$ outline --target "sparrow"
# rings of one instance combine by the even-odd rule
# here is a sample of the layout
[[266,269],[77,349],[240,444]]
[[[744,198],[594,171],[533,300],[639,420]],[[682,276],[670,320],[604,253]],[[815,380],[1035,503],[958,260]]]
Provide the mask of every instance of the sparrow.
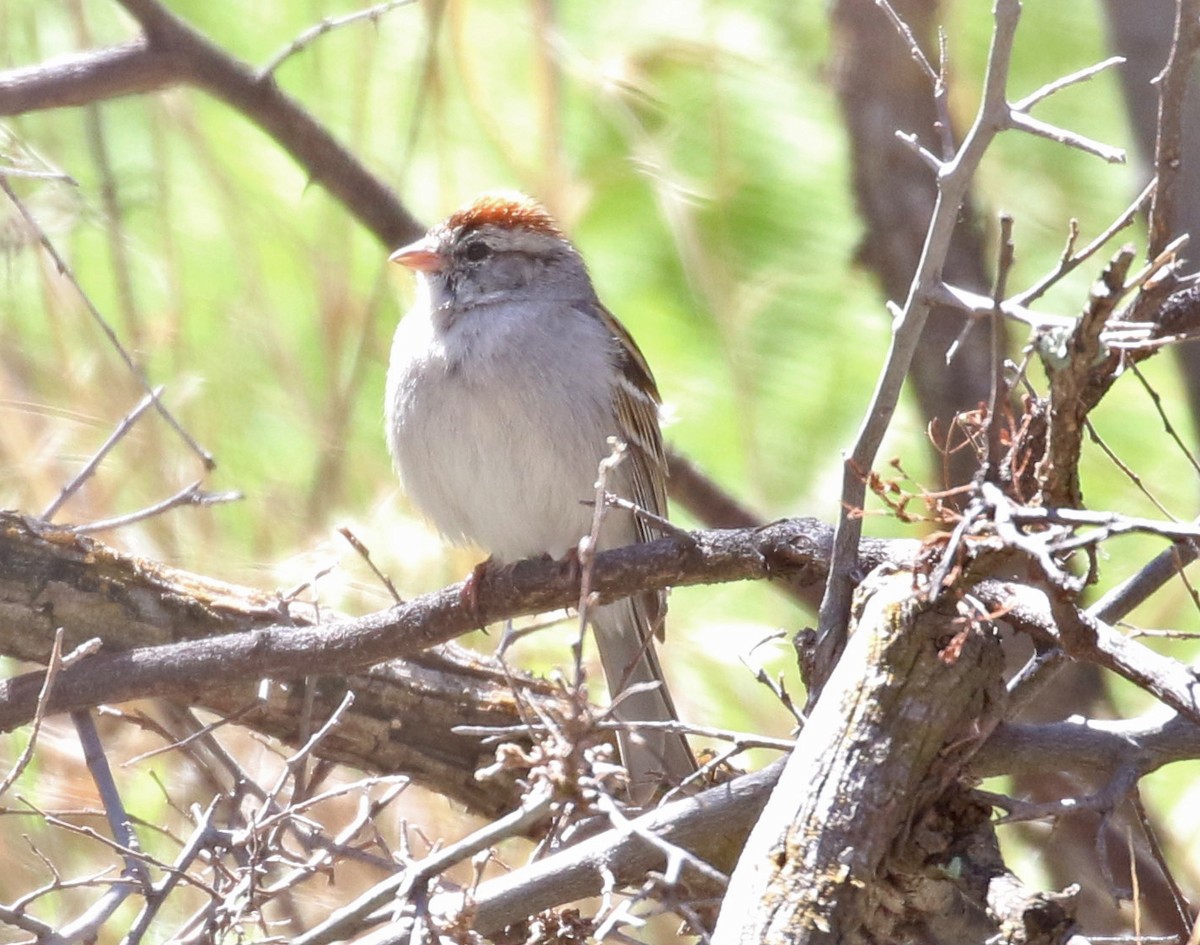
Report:
[[[388,367],[385,418],[390,454],[410,500],[451,542],[482,547],[499,564],[537,556],[566,557],[591,531],[599,463],[612,453],[611,437],[625,444],[624,457],[608,475],[607,489],[656,516],[666,516],[666,464],[658,416],[660,397],[651,369],[630,335],[599,299],[581,255],[544,208],[533,199],[516,193],[483,194],[389,258],[417,273],[417,299],[396,330]],[[665,593],[649,592],[591,608],[590,616],[616,719],[630,726],[617,736],[634,803],[646,804],[666,786],[678,785],[697,770],[684,735],[635,723],[679,721],[654,644],[662,639]],[[653,539],[652,525],[625,509],[609,508],[599,533],[598,551]]]

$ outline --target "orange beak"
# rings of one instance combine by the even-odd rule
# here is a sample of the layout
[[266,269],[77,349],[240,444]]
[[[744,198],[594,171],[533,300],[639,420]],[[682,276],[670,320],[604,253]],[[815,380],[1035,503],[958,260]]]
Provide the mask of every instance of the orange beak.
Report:
[[429,241],[424,238],[397,250],[388,257],[390,262],[398,263],[418,272],[437,272],[445,268],[447,261],[443,255],[431,248]]

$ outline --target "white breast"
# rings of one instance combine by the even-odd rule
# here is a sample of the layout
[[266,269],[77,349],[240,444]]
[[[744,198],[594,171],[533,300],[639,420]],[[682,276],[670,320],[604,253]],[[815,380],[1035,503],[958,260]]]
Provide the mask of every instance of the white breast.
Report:
[[589,531],[593,510],[580,502],[593,500],[598,462],[610,452],[605,439],[617,433],[611,395],[616,378],[613,341],[598,318],[548,302],[541,312],[513,304],[483,306],[463,313],[447,332],[436,332],[427,314],[415,310],[401,322],[394,339],[388,377],[387,427],[392,456],[411,500],[451,541],[476,543],[503,562],[546,553],[559,558]]

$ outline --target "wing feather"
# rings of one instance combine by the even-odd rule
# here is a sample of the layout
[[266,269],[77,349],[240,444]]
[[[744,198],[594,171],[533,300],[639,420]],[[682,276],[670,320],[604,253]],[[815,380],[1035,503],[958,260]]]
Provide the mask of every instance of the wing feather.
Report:
[[[666,517],[668,508],[666,489],[667,464],[659,421],[660,395],[649,365],[630,334],[608,310],[598,304],[597,312],[617,343],[618,382],[614,387],[613,408],[628,449],[624,464],[631,492],[628,498],[641,508],[657,516]],[[646,629],[662,640],[666,601],[665,591],[638,595],[634,600],[644,619]],[[650,523],[635,515],[634,525],[639,542],[651,541],[660,536]]]

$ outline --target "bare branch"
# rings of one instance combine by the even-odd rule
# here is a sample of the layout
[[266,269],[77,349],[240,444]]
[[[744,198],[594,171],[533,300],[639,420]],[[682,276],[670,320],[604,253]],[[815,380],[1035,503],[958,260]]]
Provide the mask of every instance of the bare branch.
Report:
[[1125,58],[1121,56],[1112,56],[1100,62],[1076,71],[1046,84],[1028,96],[1012,104],[1012,109],[1017,112],[1028,112],[1033,106],[1066,88],[1089,80],[1102,72],[1125,63]]
[[425,230],[400,203],[395,194],[367,169],[303,108],[279,89],[270,77],[260,78],[258,72],[217,47],[154,0],[123,0],[122,5],[143,26],[144,38],[124,46],[47,63],[31,68],[0,72],[0,115],[18,114],[39,109],[78,105],[126,94],[153,91],[179,84],[190,84],[206,90],[246,116],[280,144],[304,168],[310,179],[322,185],[387,247],[395,247],[413,239]]
[[[633,821],[636,830],[613,829],[507,875],[483,882],[473,893],[473,928],[482,935],[492,935],[513,922],[544,909],[579,898],[600,894],[608,887],[639,882],[650,870],[661,869],[667,860],[661,848],[642,839],[649,833],[718,865],[736,855],[744,837],[760,811],[784,764],[782,759],[765,768],[690,798],[665,805]],[[430,905],[434,914],[451,916],[463,906],[460,895],[435,896]],[[392,940],[382,935],[375,943],[381,945]]]
[[143,38],[120,46],[62,57],[34,66],[0,71],[0,115],[11,116],[38,110],[78,106],[121,96],[156,91],[178,83],[181,79],[181,63],[166,49],[153,49]]
[[[778,785],[739,859],[712,940],[717,945],[741,941],[833,942],[869,921],[870,900],[887,881],[886,858],[896,838],[945,792],[952,796],[958,764],[994,725],[1002,659],[998,641],[980,626],[964,625],[954,643],[940,650],[933,635],[945,636],[945,617],[920,607],[913,597],[914,574],[879,569],[861,585],[856,602],[856,624],[845,654],[826,683],[826,690],[811,711]],[[884,920],[876,918],[879,941],[895,941]],[[922,720],[918,726],[893,725],[883,721],[900,717]],[[921,908],[909,901],[905,905],[919,915]]]
[[105,457],[120,440],[126,436],[136,422],[149,406],[159,398],[164,388],[159,386],[145,396],[121,421],[105,441],[70,482],[66,484],[55,499],[41,514],[40,518],[48,523],[62,506],[96,470]]
[[[463,604],[461,583],[361,619],[334,621],[318,628],[281,623],[260,626],[252,632],[96,655],[61,670],[49,707],[56,712],[151,695],[196,691],[196,687],[219,680],[223,684],[266,677],[302,678],[312,670],[312,652],[321,652],[323,672],[333,673],[416,653],[476,628],[481,619],[489,623],[570,606],[579,601],[576,580],[554,562],[523,562],[520,568],[494,568],[479,590],[478,613]],[[823,577],[828,528],[814,521],[795,520],[754,530],[695,532],[685,540],[673,537],[596,555],[593,590],[606,600],[660,587],[758,578],[793,579],[805,584]],[[0,531],[0,542],[27,546],[22,553],[27,559],[33,550],[61,559],[100,554],[136,573],[146,573],[147,563],[128,560],[81,538],[62,544],[62,532],[46,532],[22,517],[0,512],[7,528]],[[0,728],[8,728],[31,719],[43,675],[35,673],[0,683]],[[865,550],[889,554],[915,549],[915,543],[867,545]]]
[[37,705],[30,729],[28,742],[8,773],[0,783],[0,796],[3,796],[20,775],[31,760],[44,717],[47,698],[53,687],[54,681],[63,664],[62,656],[63,632],[61,627],[56,629],[43,684],[38,696]]
[[84,535],[119,528],[154,517],[181,506],[208,506],[242,500],[242,494],[236,491],[208,492],[201,489],[202,480],[197,480],[174,495],[143,509],[124,515],[79,525],[69,526],[66,530],[78,535]]
[[1126,159],[1124,149],[1109,146],[1072,131],[1067,130],[1014,110],[1010,115],[1011,127],[1099,157],[1109,163],[1116,164],[1124,164]]
[[[347,905],[335,911],[325,920],[294,940],[292,945],[321,945],[342,939],[359,928],[370,913],[421,886],[458,863],[510,837],[527,835],[533,827],[546,820],[552,810],[552,799],[548,794],[538,793],[524,801],[519,808],[417,863],[411,865],[371,888]],[[405,928],[404,941],[408,940],[409,920],[401,920],[400,925]]]
[[116,843],[124,848],[125,874],[138,882],[144,890],[150,888],[150,876],[142,859],[139,840],[133,830],[108,764],[98,732],[91,714],[86,711],[72,712],[72,720],[81,744],[85,761],[103,805],[110,830]]
[[266,78],[272,75],[286,60],[309,46],[320,37],[341,28],[367,19],[376,24],[383,15],[399,7],[412,4],[417,0],[388,0],[373,6],[339,17],[326,17],[304,31],[285,47],[269,59],[259,71],[259,78]]
[[970,763],[971,772],[980,777],[1010,774],[1045,772],[1047,758],[1054,758],[1054,765],[1079,777],[1104,777],[1121,767],[1132,766],[1141,776],[1170,763],[1200,755],[1200,725],[1176,714],[1164,719],[1161,710],[1141,718],[1115,721],[1075,718],[1060,722],[1036,725],[1008,722],[1000,724]]
[[896,11],[888,0],[875,0],[876,4],[885,14],[893,26],[906,42],[913,60],[918,64],[933,88],[937,87],[941,80],[940,72],[934,69],[925,55],[910,27]]
[[1050,605],[1065,650],[1072,656],[1094,662],[1121,675],[1192,721],[1200,724],[1200,679],[1179,661],[1159,654],[1142,644],[1126,637],[1113,628],[1052,595]]
[[1148,206],[1154,190],[1154,183],[1150,182],[1121,215],[1085,247],[1077,252],[1073,251],[1074,237],[1078,229],[1078,224],[1072,221],[1072,235],[1055,270],[1013,298],[1011,302],[1022,307],[1030,305],[1064,277],[1093,255],[1106,244],[1119,232],[1132,224],[1140,212]]
[[131,944],[139,942],[153,920],[182,876],[212,839],[211,828],[213,817],[223,798],[219,794],[214,796],[200,817],[190,837],[173,862],[173,868],[146,898],[144,906],[129,928],[126,940]]
[[1154,165],[1157,184],[1150,210],[1148,256],[1154,257],[1165,248],[1178,231],[1176,220],[1176,189],[1180,181],[1183,161],[1183,125],[1184,105],[1194,60],[1200,45],[1200,0],[1177,0],[1175,30],[1168,60],[1159,78],[1159,107]]
[[843,466],[841,504],[828,583],[821,607],[814,688],[816,692],[842,649],[854,583],[852,578],[862,526],[856,511],[863,507],[867,488],[860,471],[870,469],[890,422],[930,310],[929,297],[933,288],[942,282],[942,271],[959,213],[977,167],[993,138],[1006,126],[1008,110],[1005,94],[1013,41],[1020,10],[1017,0],[998,0],[995,10],[995,24],[983,96],[975,121],[954,158],[939,174],[937,197],[920,262],[901,313],[893,326],[892,345],[853,447]]

